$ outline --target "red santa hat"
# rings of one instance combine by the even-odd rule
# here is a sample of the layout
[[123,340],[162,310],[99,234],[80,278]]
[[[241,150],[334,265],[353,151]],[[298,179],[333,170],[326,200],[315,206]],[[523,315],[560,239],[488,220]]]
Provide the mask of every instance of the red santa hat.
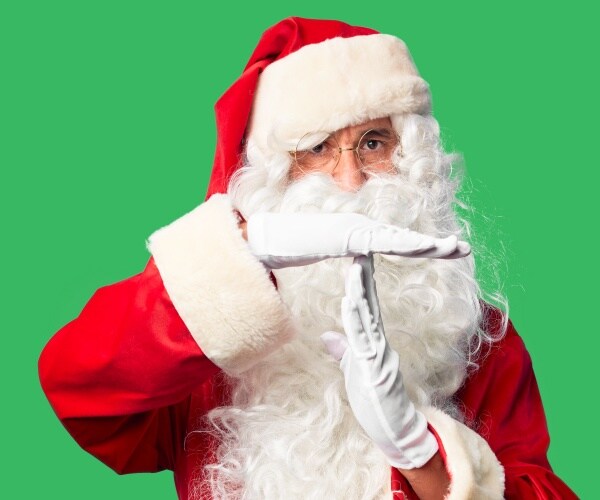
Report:
[[245,142],[250,142],[264,154],[293,149],[298,140],[308,132],[333,131],[372,119],[406,113],[431,113],[431,101],[428,85],[419,75],[404,42],[394,36],[381,34],[374,30],[331,20],[320,20],[291,17],[280,22],[265,31],[242,74],[216,103],[217,143],[214,163],[207,194],[224,193],[233,173],[240,167]]

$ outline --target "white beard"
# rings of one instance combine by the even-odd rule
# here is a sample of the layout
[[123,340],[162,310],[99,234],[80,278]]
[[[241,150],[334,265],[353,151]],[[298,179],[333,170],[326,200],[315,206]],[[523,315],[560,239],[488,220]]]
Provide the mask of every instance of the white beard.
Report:
[[[232,394],[231,406],[212,410],[208,417],[220,442],[216,464],[209,465],[195,485],[200,489],[209,486],[213,497],[260,499],[297,498],[306,499],[339,498],[366,499],[390,497],[390,468],[383,455],[358,425],[348,404],[343,377],[338,365],[325,351],[319,336],[328,329],[343,332],[340,316],[340,302],[343,295],[344,271],[351,262],[347,259],[336,259],[303,267],[278,270],[276,276],[280,293],[296,322],[297,338],[235,380],[231,380]],[[451,398],[464,380],[473,355],[485,339],[485,334],[479,330],[481,311],[472,257],[454,260],[413,259],[375,255],[375,276],[386,334],[391,345],[400,354],[402,375],[410,397],[417,406],[432,404],[461,418]],[[246,217],[258,211],[296,211],[354,212],[436,236],[462,235],[452,209],[455,186],[448,180],[449,158],[441,154],[433,155],[421,142],[432,139],[419,134],[411,139],[403,137],[405,157],[395,159],[399,175],[370,179],[357,193],[341,192],[329,176],[311,175],[286,187],[283,182],[286,158],[275,158],[262,169],[252,167],[243,170],[230,192],[235,205]],[[248,154],[252,164],[252,153],[250,144]]]

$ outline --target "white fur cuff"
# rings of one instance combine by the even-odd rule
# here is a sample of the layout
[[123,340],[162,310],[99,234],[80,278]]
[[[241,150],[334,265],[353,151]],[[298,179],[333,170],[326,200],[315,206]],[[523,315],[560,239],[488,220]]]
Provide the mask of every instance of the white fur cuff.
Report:
[[263,265],[252,255],[240,232],[228,196],[215,195],[206,202],[174,222],[151,235],[148,244],[167,291],[177,311],[205,355],[226,372],[239,375],[292,338],[292,328],[288,312]]
[[436,408],[426,408],[423,412],[430,424],[438,434],[446,453],[446,466],[451,478],[450,490],[444,500],[499,500],[504,498],[504,469],[487,443],[480,435]]

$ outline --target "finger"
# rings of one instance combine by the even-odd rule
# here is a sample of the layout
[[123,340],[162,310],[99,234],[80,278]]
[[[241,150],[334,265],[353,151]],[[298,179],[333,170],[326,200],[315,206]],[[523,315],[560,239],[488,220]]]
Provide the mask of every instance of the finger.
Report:
[[[366,291],[363,282],[363,267],[358,263],[352,265],[348,271],[347,280],[347,292],[350,299],[355,305],[366,340],[362,350],[370,356],[374,354],[381,339],[382,330],[378,330],[379,320],[379,307],[375,293],[374,298],[374,303],[375,311],[373,310],[366,295]],[[372,258],[366,257],[360,261],[365,265],[371,281],[372,263]]]
[[437,240],[435,251],[434,249],[432,253],[439,257],[446,256],[452,254],[456,250],[458,243],[458,239],[454,234],[445,238],[441,238]]
[[457,247],[456,251],[449,257],[452,258],[459,258],[467,256],[471,253],[471,247],[469,243],[463,241],[459,241]]
[[345,295],[349,298],[357,305],[363,300],[365,299],[365,295],[362,276],[363,274],[363,267],[359,256],[352,265],[348,268],[345,281]]
[[392,249],[395,250],[398,255],[411,255],[420,253],[435,248],[436,244],[435,238],[408,229],[391,226],[392,230],[392,236],[391,240],[392,244]]
[[354,262],[362,266],[362,272],[363,286],[365,291],[365,295],[368,306],[369,312],[368,316],[371,323],[368,332],[370,338],[374,349],[379,349],[382,342],[385,342],[385,335],[383,323],[381,316],[380,308],[374,275],[374,260],[372,255],[368,256],[364,256],[356,257]]
[[349,345],[356,356],[361,357],[369,356],[373,354],[373,350],[371,341],[363,325],[363,322],[357,305],[347,296],[342,299],[341,310],[342,308],[342,321]]
[[467,256],[471,253],[471,249],[469,244],[464,242],[459,242],[457,248],[451,253],[447,255],[433,256],[433,258],[449,259],[453,259],[462,258]]
[[471,247],[469,243],[463,241],[459,241],[458,248],[458,249],[462,255],[462,256],[466,256],[470,254],[471,252]]
[[364,295],[367,301],[373,321],[379,324],[380,318],[380,311],[374,276],[374,260],[372,254],[368,256],[359,256],[354,259],[354,263],[361,266],[361,278],[362,282],[361,285],[364,290]]
[[456,236],[453,235],[443,239],[439,239],[436,248],[427,251],[417,256],[417,257],[438,258],[451,259],[465,257],[471,253],[471,248],[469,244],[463,241],[459,241]]
[[[458,258],[466,256],[472,252],[469,244],[463,241],[458,241],[457,237],[453,235],[446,238],[436,238],[413,231],[406,228],[400,228],[388,225],[384,225],[375,232],[374,239],[379,244],[374,244],[372,248],[372,252],[409,257],[434,258]],[[392,237],[389,236],[389,231],[392,231]],[[387,247],[385,243],[387,240]]]
[[320,337],[325,345],[326,349],[331,356],[339,362],[341,360],[349,345],[346,336],[338,332],[332,331],[328,331],[323,333]]
[[[356,307],[364,330],[369,337],[374,327],[374,317],[373,312],[367,299],[366,292],[363,280],[363,267],[359,263],[351,265],[347,272],[346,283],[346,295],[352,300]],[[370,272],[370,267],[368,262],[369,256],[361,261],[366,265],[368,274]]]
[[362,279],[365,285],[369,278],[369,277],[373,275],[374,271],[374,266],[373,257],[372,253],[367,255],[362,255],[356,256],[353,260],[353,264],[357,264],[361,267]]

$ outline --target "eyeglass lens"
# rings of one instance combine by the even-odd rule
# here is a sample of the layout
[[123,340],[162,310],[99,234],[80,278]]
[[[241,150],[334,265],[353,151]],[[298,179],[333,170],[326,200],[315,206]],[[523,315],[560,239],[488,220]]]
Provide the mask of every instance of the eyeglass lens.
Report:
[[380,170],[387,167],[391,168],[393,151],[398,145],[398,136],[390,129],[373,129],[366,132],[361,136],[356,147],[352,148],[341,148],[334,136],[329,136],[321,143],[314,145],[315,134],[307,134],[300,139],[294,153],[294,158],[297,166],[305,172],[316,171],[328,166],[335,168],[343,152],[352,151],[358,158],[363,167],[370,169]]

